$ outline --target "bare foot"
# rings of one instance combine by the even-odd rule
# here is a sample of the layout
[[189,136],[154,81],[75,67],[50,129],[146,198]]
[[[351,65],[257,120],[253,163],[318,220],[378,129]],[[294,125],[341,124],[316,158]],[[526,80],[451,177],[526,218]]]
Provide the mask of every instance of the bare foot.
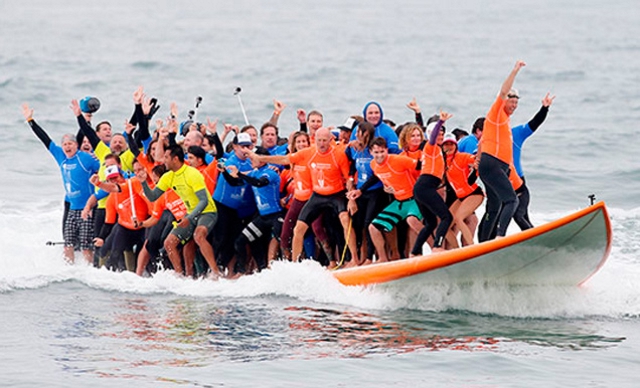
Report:
[[[365,259],[365,261],[360,265],[369,265],[373,263],[371,259]],[[377,260],[376,264],[378,262]]]
[[329,263],[328,268],[329,269],[331,270],[336,268],[337,266],[337,264],[335,260],[331,260]]
[[431,252],[434,253],[443,252],[445,249],[442,247],[435,247],[431,249]]

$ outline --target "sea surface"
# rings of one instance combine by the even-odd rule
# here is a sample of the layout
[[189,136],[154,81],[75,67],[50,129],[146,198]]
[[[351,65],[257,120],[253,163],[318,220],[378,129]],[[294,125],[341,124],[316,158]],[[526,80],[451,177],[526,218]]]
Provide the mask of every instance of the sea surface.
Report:
[[[640,143],[640,15],[636,1],[525,0],[521,1],[265,1],[249,0],[181,3],[173,1],[83,1],[7,0],[0,2],[0,316],[0,387],[49,387],[419,387],[637,387],[640,376]],[[372,99],[381,103],[385,116],[400,124],[413,118],[406,104],[415,96],[427,117],[442,108],[454,114],[448,125],[466,129],[488,110],[500,86],[518,58],[528,62],[515,81],[522,97],[511,123],[524,123],[536,113],[546,92],[557,95],[546,121],[524,146],[523,165],[532,196],[530,212],[536,226],[588,206],[591,193],[608,205],[614,234],[612,251],[604,267],[584,287],[427,286],[415,294],[373,287],[345,287],[314,263],[276,263],[271,270],[235,281],[185,280],[162,272],[151,279],[64,263],[60,246],[46,246],[45,241],[61,241],[63,187],[55,162],[25,123],[19,106],[26,101],[35,109],[34,117],[56,141],[77,127],[68,102],[89,95],[98,97],[102,104],[93,121],[109,120],[119,130],[132,111],[132,92],[140,85],[160,102],[159,117],[167,117],[170,102],[176,101],[183,119],[198,95],[204,98],[197,117],[238,124],[244,123],[234,88],[242,87],[241,98],[250,121],[259,125],[270,116],[274,97],[288,104],[279,123],[284,135],[296,129],[295,109],[321,109],[327,125],[338,125]]]

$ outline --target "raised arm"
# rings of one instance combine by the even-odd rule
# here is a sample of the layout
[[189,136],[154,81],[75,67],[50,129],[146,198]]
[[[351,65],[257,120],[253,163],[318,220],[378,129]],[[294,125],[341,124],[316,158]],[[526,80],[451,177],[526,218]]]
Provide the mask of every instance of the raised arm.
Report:
[[88,138],[94,150],[100,142],[100,139],[95,132],[89,125],[83,115],[77,100],[71,100],[71,105],[70,107],[76,117],[81,130],[84,136]]
[[522,67],[526,65],[524,61],[518,60],[515,65],[511,72],[508,76],[503,83],[500,91],[500,95],[501,99],[505,100],[508,98],[508,94],[512,87],[516,76]]
[[274,108],[274,109],[271,117],[268,122],[276,126],[277,126],[278,120],[282,111],[286,108],[286,104],[276,99],[273,100]]
[[50,145],[52,141],[48,134],[36,123],[32,116],[34,111],[29,107],[27,103],[22,104],[22,112],[25,119],[31,128],[34,133],[41,141],[48,150]]
[[542,101],[542,105],[540,109],[536,114],[528,123],[531,130],[534,131],[544,122],[548,113],[549,108],[553,102],[555,95],[551,97],[549,92],[545,96]]

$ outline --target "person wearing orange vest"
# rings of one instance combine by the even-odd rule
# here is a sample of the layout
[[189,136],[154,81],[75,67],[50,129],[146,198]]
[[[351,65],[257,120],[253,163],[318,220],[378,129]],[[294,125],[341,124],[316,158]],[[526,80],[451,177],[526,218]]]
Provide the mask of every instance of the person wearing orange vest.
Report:
[[489,240],[493,229],[496,228],[496,237],[505,237],[508,225],[518,206],[518,199],[509,179],[510,167],[513,163],[513,151],[512,136],[510,124],[510,117],[518,106],[518,99],[515,94],[511,93],[514,80],[521,68],[525,66],[525,62],[518,60],[509,75],[503,83],[498,96],[486,116],[479,148],[480,159],[478,169],[479,177],[484,183],[487,194],[486,212],[481,222],[478,238],[480,242]]
[[[445,121],[453,116],[446,112],[441,112],[438,120],[432,128],[433,123],[427,128],[429,140],[423,149],[423,153],[421,173],[414,187],[414,196],[420,207],[424,220],[424,226],[420,232],[411,251],[411,256],[418,256],[422,254],[423,245],[435,230],[432,252],[444,251],[443,245],[445,236],[452,222],[453,218],[444,201],[438,192],[438,188],[443,182],[445,170],[445,163],[443,153],[438,141],[442,135],[441,128]],[[440,224],[436,221],[440,217]]]

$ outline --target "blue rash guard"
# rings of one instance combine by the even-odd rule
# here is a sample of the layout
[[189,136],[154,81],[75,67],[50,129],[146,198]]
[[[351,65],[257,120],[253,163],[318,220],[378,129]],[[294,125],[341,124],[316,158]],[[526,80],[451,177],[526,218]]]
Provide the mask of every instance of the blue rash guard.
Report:
[[288,144],[283,144],[279,146],[277,145],[267,149],[270,155],[277,155],[281,156],[286,155],[289,153],[288,146]]
[[65,197],[65,201],[70,202],[70,210],[82,210],[90,196],[94,193],[94,187],[88,180],[93,174],[97,173],[100,167],[100,163],[95,157],[88,153],[79,150],[73,157],[67,158],[61,147],[51,141],[49,146],[49,150],[59,165],[66,193]]
[[[371,162],[373,158],[368,148],[364,147],[362,151],[358,151],[351,147],[347,147],[347,154],[354,162],[357,175],[357,181],[356,188],[360,189],[365,182],[374,175],[373,171],[371,168]],[[383,187],[382,182],[378,182],[365,191],[372,191]]]
[[462,139],[458,144],[458,152],[463,152],[471,154],[475,154],[477,153],[478,145],[478,140],[475,135],[471,134]]
[[251,186],[255,199],[256,205],[261,216],[265,216],[282,211],[282,208],[280,204],[280,175],[270,168],[268,164],[262,167],[251,171],[246,174],[249,179],[247,180]]
[[[390,126],[383,122],[383,111],[380,105],[376,102],[373,101],[366,104],[363,110],[363,117],[366,117],[366,110],[370,105],[375,104],[379,108],[380,112],[380,121],[377,123],[372,123],[375,127],[374,137],[382,137],[386,140],[389,152],[389,153],[394,154],[399,154],[401,151],[398,144],[398,137],[395,132]],[[357,130],[357,126],[352,132],[350,140],[356,140]]]
[[[224,172],[219,178],[213,196],[215,200],[230,208],[237,210],[241,218],[252,215],[255,211],[255,205],[252,192],[248,189],[248,185],[243,182],[238,185],[234,185],[229,182]],[[251,162],[249,159],[243,160],[239,159],[235,153],[231,153],[225,164],[227,166],[233,165],[237,167],[239,172],[245,173],[252,170]]]

